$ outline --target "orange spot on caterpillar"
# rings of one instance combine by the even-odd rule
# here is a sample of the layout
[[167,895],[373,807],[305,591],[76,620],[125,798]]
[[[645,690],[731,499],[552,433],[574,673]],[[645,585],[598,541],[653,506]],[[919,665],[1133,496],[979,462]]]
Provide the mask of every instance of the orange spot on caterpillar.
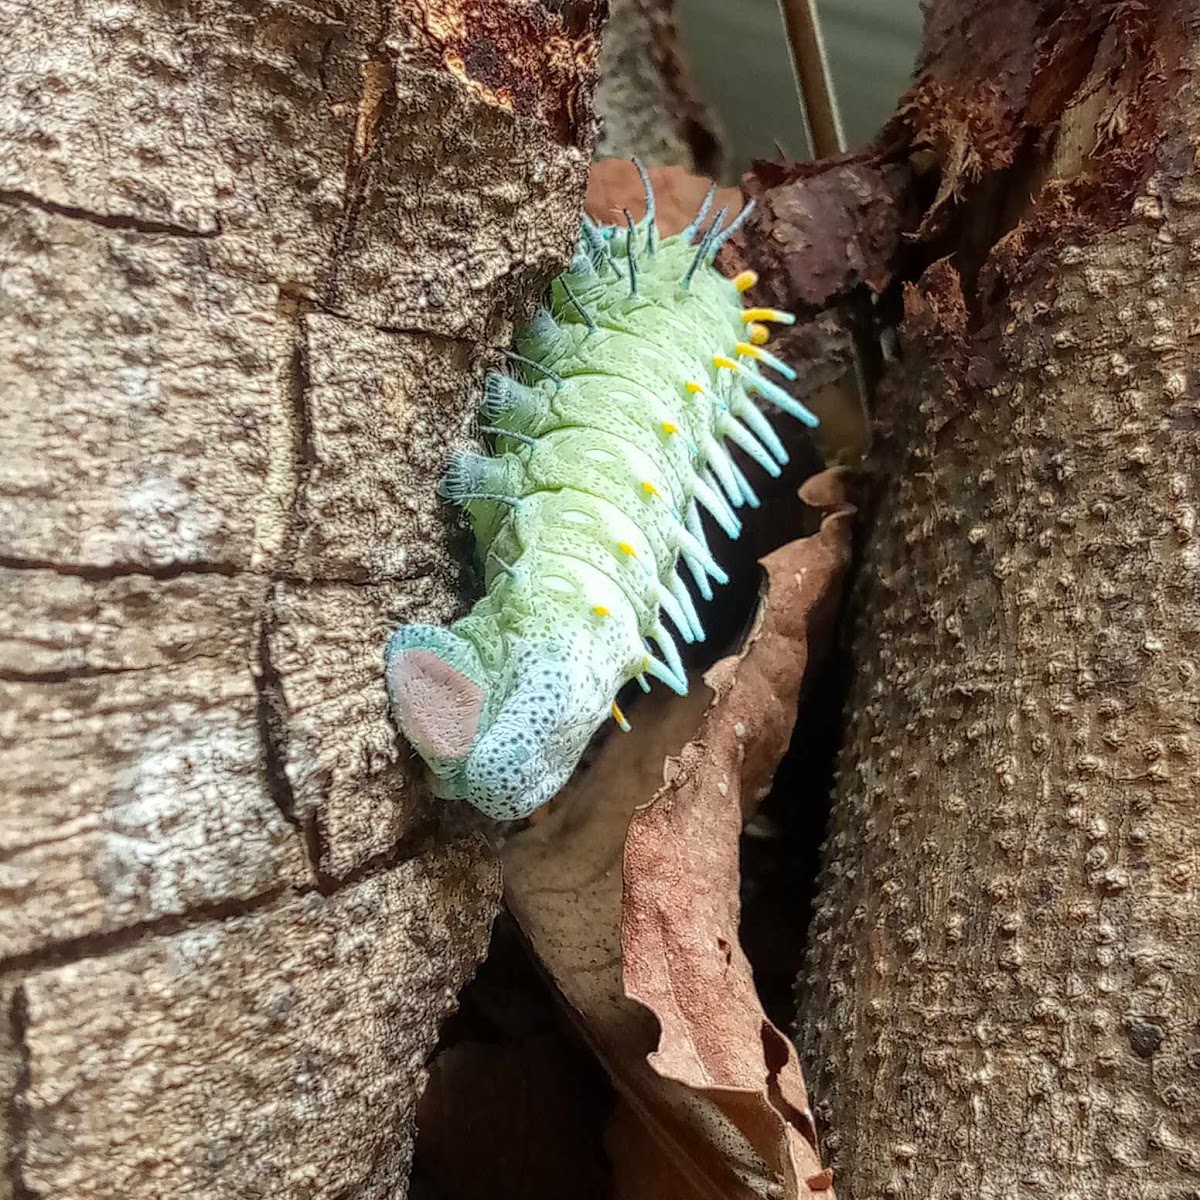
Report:
[[615,700],[611,703],[611,712],[614,719],[623,732],[631,732],[631,726]]
[[765,344],[769,340],[770,332],[766,325],[752,321],[748,326],[747,332],[750,340],[754,345],[759,346]]
[[752,288],[758,283],[759,279],[758,273],[750,269],[742,271],[735,276],[733,280],[734,285],[739,292],[743,293]]

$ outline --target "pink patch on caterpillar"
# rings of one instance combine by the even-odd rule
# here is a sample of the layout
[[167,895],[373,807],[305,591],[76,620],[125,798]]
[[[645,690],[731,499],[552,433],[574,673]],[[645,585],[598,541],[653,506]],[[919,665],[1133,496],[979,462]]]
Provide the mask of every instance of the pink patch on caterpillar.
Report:
[[397,654],[388,665],[389,684],[399,718],[415,747],[424,758],[465,758],[469,752],[479,729],[484,697],[483,691],[467,677],[429,650],[415,649]]

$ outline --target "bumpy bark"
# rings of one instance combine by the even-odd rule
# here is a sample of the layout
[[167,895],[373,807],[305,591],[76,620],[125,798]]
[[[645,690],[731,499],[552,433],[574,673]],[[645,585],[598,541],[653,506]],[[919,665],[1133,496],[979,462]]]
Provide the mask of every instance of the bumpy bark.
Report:
[[807,974],[800,982],[800,1041],[843,1197],[1185,1197],[1200,1188],[1200,548],[1200,408],[1195,341],[1200,318],[1200,185],[1193,135],[1200,122],[1200,5],[1013,3],[942,0],[929,7],[924,72],[891,133],[905,137],[917,168],[941,171],[923,231],[942,255],[906,293],[901,365],[884,388],[878,464],[884,484],[860,579],[855,682]]
[[405,1189],[412,1106],[440,1023],[483,950],[498,898],[497,868],[479,840],[443,832],[387,717],[381,660],[390,624],[449,616],[456,603],[445,519],[432,488],[446,447],[469,427],[484,361],[506,342],[515,305],[567,260],[575,239],[594,127],[590,103],[601,6],[584,2],[325,4],[59,0],[33,6],[0,0],[6,69],[0,77],[0,571],[1,575],[0,985],[11,1019],[0,1070],[10,1169],[0,1188],[26,1197],[395,1196]]

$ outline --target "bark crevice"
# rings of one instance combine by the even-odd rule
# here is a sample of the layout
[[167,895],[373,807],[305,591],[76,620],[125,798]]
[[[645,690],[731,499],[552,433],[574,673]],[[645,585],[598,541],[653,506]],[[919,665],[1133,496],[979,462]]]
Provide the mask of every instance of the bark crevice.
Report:
[[320,869],[322,858],[315,812],[300,812],[295,792],[287,769],[289,734],[288,708],[282,678],[272,660],[271,639],[276,630],[276,583],[265,589],[258,622],[257,659],[252,673],[256,692],[256,713],[268,794],[284,820],[296,830],[314,883],[323,893],[331,890]]
[[215,575],[233,578],[254,574],[232,564],[200,561],[190,562],[176,562],[160,565],[127,562],[107,564],[70,563],[51,560],[0,555],[0,569],[37,571],[42,570],[91,582],[105,582],[133,576],[141,576],[160,581],[168,581],[191,575]]
[[210,230],[196,229],[129,214],[116,214],[102,213],[49,200],[27,191],[16,189],[0,189],[0,204],[12,207],[28,207],[72,220],[78,220],[107,229],[187,239],[209,240],[219,237],[222,231],[219,226]]
[[250,898],[195,905],[187,913],[166,915],[127,925],[120,928],[63,940],[45,945],[36,950],[0,958],[0,969],[7,973],[24,974],[105,957],[130,948],[144,939],[169,936],[188,930],[252,914],[272,907],[280,898],[301,895],[314,889],[310,887],[284,885],[266,890]]
[[9,1141],[7,1157],[7,1171],[11,1200],[36,1200],[35,1195],[25,1182],[22,1161],[26,1139],[27,1113],[23,1098],[27,1094],[30,1081],[30,1057],[26,1031],[28,1025],[26,1000],[23,988],[18,985],[12,992],[9,1010],[9,1039],[15,1061],[14,1086],[7,1107],[7,1118]]

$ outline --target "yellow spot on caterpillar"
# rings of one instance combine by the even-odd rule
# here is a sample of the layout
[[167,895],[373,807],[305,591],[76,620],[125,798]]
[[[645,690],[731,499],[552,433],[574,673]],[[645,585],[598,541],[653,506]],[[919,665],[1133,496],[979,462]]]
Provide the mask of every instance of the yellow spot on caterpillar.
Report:
[[766,325],[755,322],[751,322],[748,327],[747,332],[750,340],[754,345],[759,346],[764,344],[769,340],[770,332]]
[[729,369],[735,372],[739,370],[739,366],[736,361],[726,356],[720,355],[713,356],[713,364],[719,369]]
[[611,616],[611,610],[605,605],[594,605],[592,610],[595,615],[605,618]]
[[691,394],[700,394],[704,392],[704,388],[703,385],[695,381],[688,380],[685,385],[685,389]]
[[678,425],[670,421],[665,421],[661,423],[661,427],[664,432],[669,435],[673,435],[678,433],[679,429]]
[[641,485],[644,492],[657,497],[660,496],[660,490],[650,481],[643,481]]
[[765,321],[790,325],[795,323],[795,315],[784,311],[771,308],[748,308],[743,311],[741,317],[744,324],[748,324]]
[[736,353],[740,356],[748,357],[759,361],[763,356],[763,352],[755,345],[745,342],[738,342],[735,347]]
[[623,553],[632,557],[638,557],[637,552],[634,546],[627,541],[618,542],[618,549]]
[[614,699],[611,705],[611,712],[614,719],[623,732],[631,732],[631,727],[623,712]]
[[742,271],[735,276],[733,280],[734,285],[739,292],[743,293],[754,287],[759,282],[759,276],[754,270],[748,269]]

